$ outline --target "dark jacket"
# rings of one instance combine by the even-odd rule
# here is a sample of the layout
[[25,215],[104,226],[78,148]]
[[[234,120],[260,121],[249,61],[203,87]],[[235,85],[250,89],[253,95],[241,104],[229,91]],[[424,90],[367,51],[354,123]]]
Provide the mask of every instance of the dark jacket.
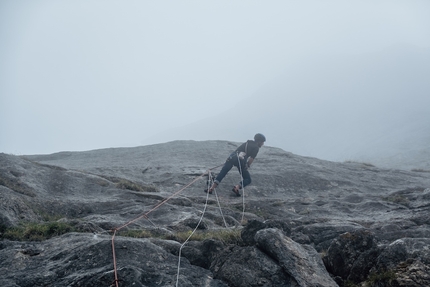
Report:
[[[239,159],[242,167],[247,163],[249,157],[255,159],[259,151],[259,147],[257,143],[256,142],[252,140],[248,140],[248,141],[242,144],[231,154],[227,160],[233,160],[234,165],[237,165],[237,158],[239,155]],[[246,153],[242,156],[241,152]]]

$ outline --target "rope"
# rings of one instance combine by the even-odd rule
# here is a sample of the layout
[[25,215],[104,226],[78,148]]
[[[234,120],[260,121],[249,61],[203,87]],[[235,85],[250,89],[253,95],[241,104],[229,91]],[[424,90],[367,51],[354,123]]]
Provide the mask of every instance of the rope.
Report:
[[225,227],[228,228],[225,218],[223,214],[219,198],[217,194],[216,189],[214,189],[215,195],[217,202],[220,212],[221,215],[224,223]]
[[[238,153],[236,153],[238,160],[238,165],[239,171],[241,178],[242,194],[243,192],[242,198],[242,202],[243,208],[242,212],[241,223],[243,223],[245,210],[245,189],[243,186],[243,175],[239,157]],[[219,198],[216,191],[216,187],[214,190],[217,202],[225,227],[228,228],[225,218],[223,214],[222,209]],[[209,174],[209,182],[211,178],[211,174]]]
[[116,265],[117,265],[116,262],[115,248],[114,243],[114,239],[116,234],[116,230],[114,230],[114,233],[111,240],[112,242],[112,249],[113,257],[114,271],[114,275],[115,279],[114,282],[116,286],[117,287],[118,287],[118,279]]
[[[215,187],[213,191],[214,191],[217,202],[221,216],[223,220],[225,227],[228,228],[225,218],[223,214],[222,209],[219,198]],[[210,186],[213,184],[212,173],[209,173],[208,178],[208,191]]]
[[[177,272],[176,287],[178,287],[180,270],[181,257],[182,249],[185,245],[190,239],[194,234],[200,225],[202,221],[207,208],[208,200],[209,196],[209,192],[207,192],[206,199],[206,200],[202,214],[198,223],[195,228],[189,236],[181,246],[180,246],[178,258],[178,267]],[[209,174],[208,189],[211,187],[209,185],[211,181],[210,180],[211,176],[209,171]]]
[[[219,165],[209,169],[205,172],[193,180],[185,186],[179,190],[174,193],[170,196],[163,200],[155,206],[150,210],[146,212],[124,224],[112,230],[113,231],[112,240],[111,238],[112,245],[113,263],[114,271],[114,275],[115,279],[114,283],[116,287],[119,287],[118,280],[117,268],[117,264],[115,252],[115,243],[114,245],[115,240],[116,232],[129,225],[145,217],[145,218],[149,220],[147,216],[154,211],[163,205],[168,201],[196,182],[198,180],[208,173],[213,169],[217,168],[223,165],[222,163],[221,165]],[[206,206],[205,204],[205,208],[206,210]]]
[[241,164],[240,159],[238,153],[236,153],[238,161],[239,170],[241,178],[242,196],[242,202],[243,208],[242,213],[241,224],[243,223],[245,210],[245,189],[243,185],[243,176]]

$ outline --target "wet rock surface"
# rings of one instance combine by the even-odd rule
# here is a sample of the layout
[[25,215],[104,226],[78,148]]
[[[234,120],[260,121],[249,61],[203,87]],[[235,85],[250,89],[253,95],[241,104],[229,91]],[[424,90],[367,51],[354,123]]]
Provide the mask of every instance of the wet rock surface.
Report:
[[[85,152],[64,152],[50,155],[16,156],[0,154],[0,273],[2,286],[116,286],[177,286],[215,286],[430,286],[430,227],[430,173],[377,168],[368,164],[348,162],[336,163],[295,155],[273,147],[263,147],[250,171],[254,182],[245,189],[244,197],[235,197],[230,188],[241,180],[237,170],[232,170],[213,195],[204,194],[207,177],[198,178],[208,169],[221,164],[238,143],[219,141],[177,141],[164,144],[132,148],[98,150]],[[47,224],[53,233],[58,226],[66,226],[71,229],[47,239],[13,239],[10,233],[29,224]],[[140,218],[120,230],[114,239],[118,271],[118,282],[114,277],[112,242],[113,230],[136,218]],[[181,248],[181,234],[189,235],[200,222],[196,232],[208,236],[197,241],[194,237]],[[210,236],[214,232],[237,233],[240,239],[230,240]],[[153,208],[177,192],[177,194],[158,208]],[[182,188],[195,179],[195,183],[178,193]],[[181,251],[181,266],[178,274],[178,258]]]

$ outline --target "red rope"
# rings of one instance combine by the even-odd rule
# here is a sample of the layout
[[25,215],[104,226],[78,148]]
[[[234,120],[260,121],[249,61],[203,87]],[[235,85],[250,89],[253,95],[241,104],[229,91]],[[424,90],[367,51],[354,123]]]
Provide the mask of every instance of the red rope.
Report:
[[115,252],[114,239],[116,234],[116,230],[115,229],[112,237],[112,245],[113,259],[114,271],[115,281],[114,281],[116,285],[116,287],[118,287],[118,280],[116,266],[116,257]]
[[119,287],[118,281],[117,268],[117,264],[116,259],[114,242],[115,240],[116,232],[125,227],[139,220],[144,217],[148,218],[147,217],[150,213],[154,211],[163,205],[168,201],[174,197],[193,184],[201,178],[207,174],[211,172],[210,171],[223,165],[224,164],[222,164],[207,170],[207,171],[199,176],[182,188],[163,200],[155,206],[150,210],[117,228],[113,229],[113,233],[111,241],[112,243],[113,262],[115,281],[115,287]]

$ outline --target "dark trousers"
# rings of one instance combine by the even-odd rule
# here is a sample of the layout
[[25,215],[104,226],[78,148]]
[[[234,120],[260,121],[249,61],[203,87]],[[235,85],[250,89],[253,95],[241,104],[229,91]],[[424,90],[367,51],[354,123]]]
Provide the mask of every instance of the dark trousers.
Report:
[[242,172],[243,186],[241,181],[239,185],[243,188],[251,183],[251,177],[249,171],[245,168],[246,166],[245,160],[240,160],[236,154],[237,153],[232,153],[225,163],[220,172],[217,176],[214,182],[218,184],[222,181],[222,180],[232,168],[234,166],[238,167],[239,172]]

